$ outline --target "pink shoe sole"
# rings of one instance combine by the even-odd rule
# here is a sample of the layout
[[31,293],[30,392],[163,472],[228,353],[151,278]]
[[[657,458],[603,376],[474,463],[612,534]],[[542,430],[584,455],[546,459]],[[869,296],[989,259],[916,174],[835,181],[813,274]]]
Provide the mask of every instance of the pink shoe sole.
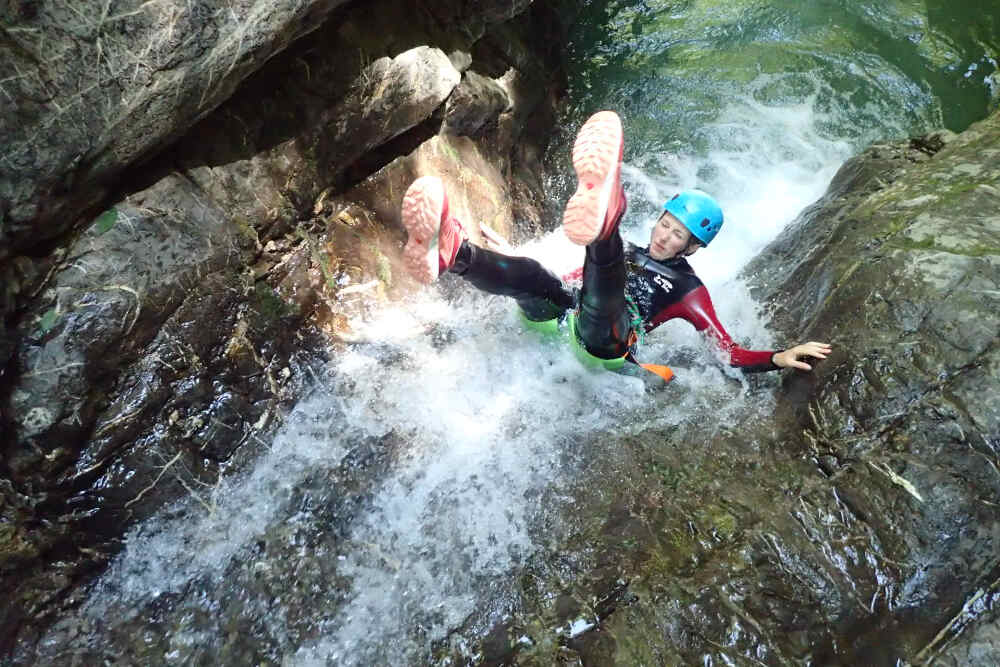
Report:
[[417,178],[410,186],[404,196],[401,209],[402,224],[408,233],[408,240],[403,252],[404,266],[411,275],[422,283],[431,284],[439,275],[439,249],[438,244],[442,213],[444,208],[445,196],[444,186],[438,178],[431,176]]
[[595,114],[583,125],[577,135],[572,153],[573,165],[577,175],[578,188],[566,204],[563,219],[563,227],[567,236],[574,244],[585,245],[605,236],[606,219],[609,206],[618,195],[620,167],[623,154],[623,132],[620,118],[613,111],[603,111]]

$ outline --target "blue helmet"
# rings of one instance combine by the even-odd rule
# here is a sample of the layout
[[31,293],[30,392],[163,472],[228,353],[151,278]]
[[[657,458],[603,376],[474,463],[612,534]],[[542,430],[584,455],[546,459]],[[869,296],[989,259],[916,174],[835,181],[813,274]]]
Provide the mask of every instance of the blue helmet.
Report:
[[709,195],[699,190],[686,190],[677,194],[664,204],[664,210],[670,213],[680,221],[702,245],[708,245],[715,237],[721,229],[723,222],[723,214],[717,202]]

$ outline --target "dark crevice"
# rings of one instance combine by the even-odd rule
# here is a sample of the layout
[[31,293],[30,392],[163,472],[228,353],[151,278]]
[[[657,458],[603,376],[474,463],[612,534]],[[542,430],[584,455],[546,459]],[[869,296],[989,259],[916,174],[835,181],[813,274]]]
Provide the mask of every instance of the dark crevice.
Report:
[[446,102],[440,105],[429,118],[418,125],[388,141],[380,146],[369,151],[345,169],[338,181],[335,191],[345,191],[359,184],[398,158],[410,154],[431,138],[440,133],[445,116]]

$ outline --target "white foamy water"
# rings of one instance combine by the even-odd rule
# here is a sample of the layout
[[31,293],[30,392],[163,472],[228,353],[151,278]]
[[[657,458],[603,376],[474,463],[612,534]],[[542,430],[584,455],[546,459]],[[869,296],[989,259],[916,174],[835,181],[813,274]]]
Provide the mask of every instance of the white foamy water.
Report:
[[[689,260],[714,296],[730,281],[808,205],[819,199],[842,163],[872,141],[891,135],[905,136],[910,129],[889,109],[870,109],[865,112],[885,119],[881,126],[868,128],[849,125],[847,105],[835,112],[817,110],[837,96],[815,76],[800,74],[762,75],[748,85],[745,93],[720,111],[716,119],[700,128],[697,139],[708,148],[700,155],[673,153],[641,156],[642,169],[625,164],[624,178],[631,194],[630,209],[622,234],[636,244],[647,245],[650,230],[666,199],[681,189],[700,188],[717,198],[724,212],[724,228],[709,249],[699,251]],[[760,102],[761,91],[782,85],[791,99],[782,103]],[[927,125],[934,123],[934,109],[927,110]]]
[[[508,301],[459,284],[450,302],[435,287],[404,304],[392,305],[370,321],[353,323],[363,342],[349,346],[318,378],[314,392],[299,403],[270,448],[247,474],[232,478],[205,495],[211,514],[193,501],[131,531],[125,549],[99,583],[84,612],[94,618],[131,617],[166,593],[215,609],[232,582],[272,567],[250,556],[252,545],[276,525],[289,524],[321,537],[330,529],[292,500],[307,479],[334,475],[358,442],[389,438],[402,443],[402,451],[349,518],[345,538],[323,542],[343,590],[321,587],[306,600],[248,602],[247,610],[263,609],[267,640],[278,648],[286,665],[408,664],[426,662],[430,645],[477,613],[497,619],[505,606],[497,596],[540,548],[539,530],[556,543],[576,500],[568,496],[548,507],[537,502],[541,492],[569,488],[581,458],[600,456],[601,433],[631,432],[690,419],[722,419],[746,412],[747,382],[717,359],[711,347],[684,322],[667,323],[648,338],[642,360],[674,364],[678,379],[664,389],[641,377],[590,371],[582,367],[565,345],[524,330]],[[789,105],[768,107],[748,97],[725,109],[704,131],[712,147],[704,156],[657,156],[658,171],[625,165],[624,177],[632,200],[622,234],[643,246],[663,200],[678,188],[702,187],[723,204],[727,222],[718,240],[691,260],[709,288],[723,324],[741,345],[767,349],[774,343],[764,315],[735,276],[804,207],[821,195],[834,171],[853,149],[845,143],[827,138],[815,128],[826,119],[814,112],[809,98]],[[582,264],[582,251],[556,232],[521,249],[561,274]],[[198,643],[221,629],[173,630],[172,644]],[[309,617],[310,638],[297,641],[287,628],[288,615]],[[308,540],[294,544],[304,559],[309,553]],[[767,410],[768,398],[756,395],[755,408]]]

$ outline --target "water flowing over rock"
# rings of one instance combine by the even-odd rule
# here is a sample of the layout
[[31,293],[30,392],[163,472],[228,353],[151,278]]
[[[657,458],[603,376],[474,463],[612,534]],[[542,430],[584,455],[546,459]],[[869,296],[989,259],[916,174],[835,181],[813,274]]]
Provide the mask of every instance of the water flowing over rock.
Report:
[[332,340],[349,339],[347,317],[415,288],[395,268],[405,235],[397,219],[404,186],[426,167],[467,183],[455,207],[476,234],[475,220],[489,220],[509,233],[515,207],[530,213],[542,197],[537,169],[561,84],[557,16],[544,2],[371,2],[254,2],[218,6],[209,2],[96,3],[86,6],[8,2],[0,35],[0,59],[18,73],[3,80],[0,135],[6,151],[0,162],[0,296],[3,433],[1,650],[30,637],[72,596],[73,586],[115,552],[124,529],[182,495],[207,499],[223,473],[238,470],[264,447]]

